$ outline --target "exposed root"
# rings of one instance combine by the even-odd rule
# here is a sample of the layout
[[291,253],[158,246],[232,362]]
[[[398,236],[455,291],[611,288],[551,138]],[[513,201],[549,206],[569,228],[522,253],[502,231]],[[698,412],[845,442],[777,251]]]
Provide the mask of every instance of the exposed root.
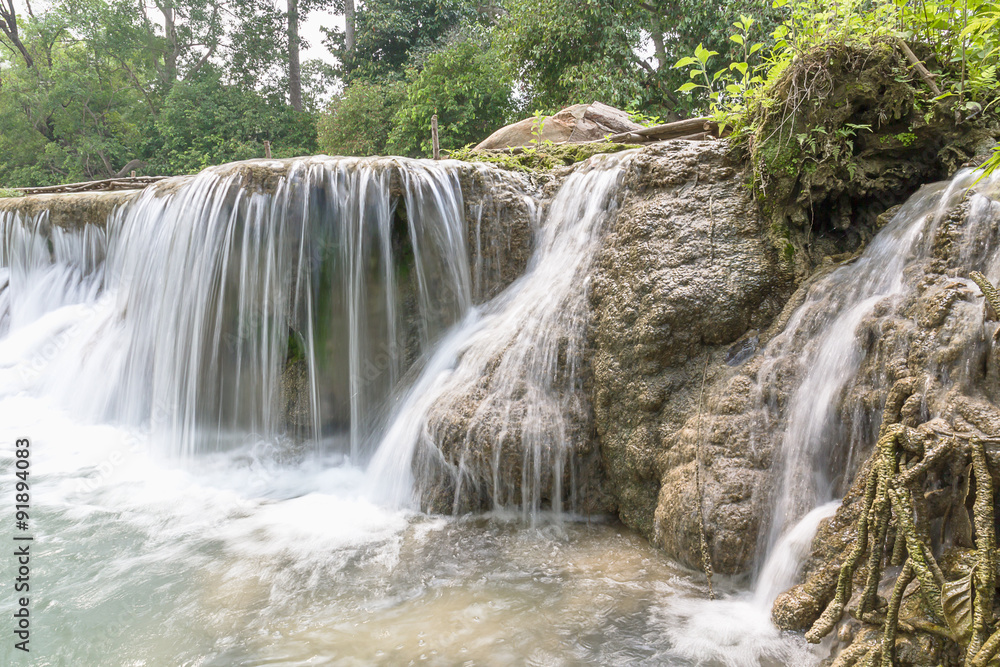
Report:
[[879,646],[877,641],[872,640],[853,644],[843,651],[832,664],[831,667],[853,667],[857,665],[862,665],[872,653],[874,651],[878,650]]
[[[842,564],[834,598],[806,634],[807,641],[816,643],[832,631],[841,619],[855,587],[854,576],[864,557],[868,571],[852,615],[867,624],[881,626],[881,640],[862,639],[842,652],[833,666],[874,665],[893,667],[897,634],[917,631],[936,635],[958,644],[964,653],[963,667],[984,667],[994,663],[1000,648],[1000,630],[993,612],[997,599],[994,491],[986,445],[996,446],[997,435],[952,430],[936,419],[915,429],[899,423],[902,405],[915,393],[918,382],[912,377],[895,383],[887,398],[880,435],[869,466],[862,509],[856,522],[856,542]],[[971,466],[974,481],[973,522],[975,551],[972,572],[948,582],[932,551],[927,527],[933,514],[924,493],[940,494],[940,476]],[[904,565],[894,584],[887,606],[880,610],[878,592],[887,562]],[[909,586],[916,579],[923,611],[902,621],[899,615]],[[1000,314],[1000,295],[980,272],[969,275],[980,286],[992,311]],[[953,487],[947,512],[966,512],[965,498],[970,489]]]
[[914,578],[914,570],[911,562],[907,561],[894,586],[893,592],[889,601],[883,633],[881,667],[893,667],[893,657],[898,624],[899,611],[905,589]]

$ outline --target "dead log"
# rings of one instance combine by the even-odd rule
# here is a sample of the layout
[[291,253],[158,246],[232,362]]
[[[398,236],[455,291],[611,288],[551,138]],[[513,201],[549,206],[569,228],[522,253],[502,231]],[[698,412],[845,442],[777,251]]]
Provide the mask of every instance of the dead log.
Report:
[[614,142],[620,141],[629,134],[634,134],[656,140],[663,140],[681,137],[704,131],[718,132],[718,124],[707,117],[688,119],[641,129],[630,133],[624,133],[617,135],[613,135],[607,139]]
[[935,96],[941,96],[942,92],[934,80],[932,75],[905,42],[901,38],[897,38],[896,41],[898,46],[912,66],[924,81],[928,85]]
[[124,178],[116,178],[51,186],[15,188],[26,195],[69,193],[92,191],[131,189],[140,189],[168,177],[160,176],[145,176],[147,177]]

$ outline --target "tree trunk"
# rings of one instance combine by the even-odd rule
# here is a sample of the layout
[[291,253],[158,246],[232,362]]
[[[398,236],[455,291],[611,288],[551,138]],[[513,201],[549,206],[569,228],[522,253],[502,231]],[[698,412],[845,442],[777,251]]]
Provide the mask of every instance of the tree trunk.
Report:
[[290,104],[297,111],[303,111],[301,84],[300,50],[298,0],[287,0],[288,59],[289,93]]
[[172,86],[177,80],[177,62],[179,47],[176,26],[174,18],[174,9],[173,0],[155,0],[155,4],[164,17],[164,31],[166,42],[166,47],[163,54],[164,68],[162,75],[163,83],[168,87]]
[[668,67],[666,60],[662,26],[659,16],[655,13],[651,15],[651,37],[654,47],[654,53],[658,63],[658,69],[662,70]]
[[31,55],[19,38],[16,14],[13,4],[13,0],[6,0],[0,3],[0,30],[14,45],[21,54],[29,68],[34,69],[34,61]]
[[354,0],[345,0],[345,51],[348,59],[352,59],[355,51],[355,11]]

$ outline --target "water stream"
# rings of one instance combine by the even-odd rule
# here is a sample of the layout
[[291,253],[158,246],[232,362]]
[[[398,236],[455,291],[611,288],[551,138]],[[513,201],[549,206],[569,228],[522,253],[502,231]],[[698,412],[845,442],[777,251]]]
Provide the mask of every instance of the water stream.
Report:
[[[959,186],[926,188],[903,209],[860,259],[816,283],[784,332],[764,350],[766,370],[798,355],[801,380],[785,415],[773,418],[784,430],[784,477],[754,594],[740,581],[718,581],[723,600],[707,602],[701,581],[611,519],[579,516],[572,506],[543,505],[541,488],[559,487],[571,462],[571,417],[583,398],[576,366],[585,340],[587,275],[620,193],[624,155],[597,160],[568,177],[540,223],[535,254],[523,276],[489,302],[474,304],[473,267],[457,164],[391,159],[311,159],[295,162],[270,190],[232,168],[213,168],[192,179],[149,190],[113,215],[106,228],[61,229],[46,219],[0,214],[0,442],[31,438],[33,658],[26,663],[9,642],[0,643],[0,663],[42,665],[585,665],[809,665],[818,660],[798,635],[777,632],[767,618],[774,596],[793,582],[817,523],[832,512],[836,487],[818,465],[840,437],[834,404],[860,363],[852,331],[874,305],[902,294],[904,265],[924,253],[936,219]],[[411,464],[415,452],[434,446],[432,409],[460,401],[488,370],[490,377],[471,437],[519,438],[526,471],[517,495],[504,477],[499,448],[492,471],[493,512],[456,518],[419,513]],[[0,497],[11,498],[13,454],[0,451]],[[11,617],[12,600],[2,597],[0,616]],[[13,530],[5,521],[0,536],[9,543]]]

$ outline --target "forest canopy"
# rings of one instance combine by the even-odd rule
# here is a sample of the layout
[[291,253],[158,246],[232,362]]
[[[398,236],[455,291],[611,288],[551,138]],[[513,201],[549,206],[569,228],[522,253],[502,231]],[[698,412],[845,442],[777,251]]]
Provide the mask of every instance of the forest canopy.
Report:
[[[266,140],[276,158],[315,153],[428,155],[430,116],[439,115],[442,148],[457,148],[481,140],[507,122],[595,99],[628,110],[640,121],[653,122],[707,112],[738,114],[775,72],[811,39],[871,40],[891,33],[926,45],[952,44],[935,65],[939,70],[962,71],[963,103],[969,86],[995,91],[997,51],[988,22],[996,6],[976,0],[929,5],[932,15],[921,28],[905,25],[898,1],[839,2],[834,9],[813,1],[711,0],[284,0],[55,0],[45,5],[29,0],[0,0],[0,187],[34,186],[108,177],[136,170],[141,174],[189,174],[210,164],[262,156]],[[333,12],[346,16],[346,27],[322,26],[332,65],[320,60],[302,61],[301,24],[323,20]]]

